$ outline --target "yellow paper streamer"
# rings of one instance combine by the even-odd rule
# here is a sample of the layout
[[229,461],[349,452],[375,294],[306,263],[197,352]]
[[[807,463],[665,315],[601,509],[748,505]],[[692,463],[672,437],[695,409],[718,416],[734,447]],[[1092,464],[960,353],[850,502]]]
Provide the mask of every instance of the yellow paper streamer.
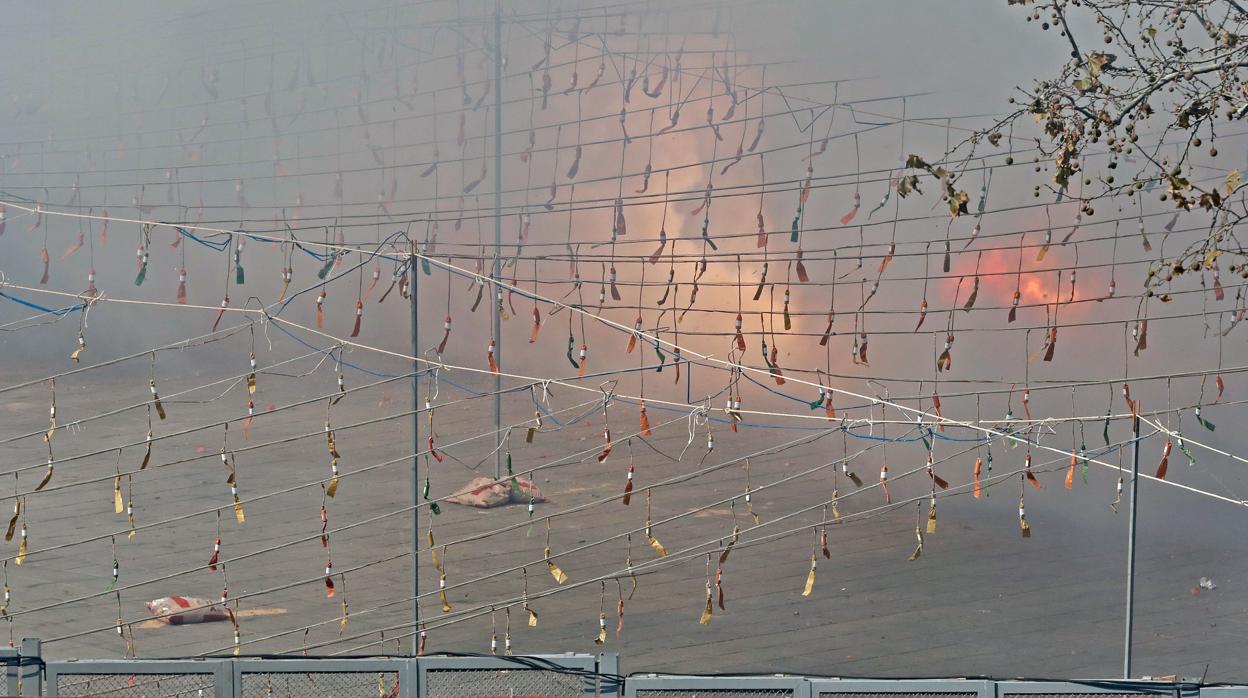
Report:
[[440,573],[444,573],[445,571],[439,559],[436,548],[433,534],[431,529],[427,533],[427,540],[433,565]]
[[446,576],[443,572],[440,577],[439,584],[439,598],[441,602],[443,613],[448,613],[452,611],[452,607],[449,602],[445,589],[446,585]]
[[150,428],[147,432],[145,442],[145,454],[140,466],[140,470],[144,470],[149,464],[152,453],[152,442],[153,434]]
[[28,550],[27,528],[24,521],[21,528],[21,536],[18,554],[15,559],[15,564],[20,565],[24,563]]
[[649,545],[651,546],[660,557],[665,557],[669,554],[667,550],[658,539],[651,535],[649,529],[647,529],[647,537]]
[[912,554],[908,557],[908,561],[915,561],[921,556],[924,542],[922,531],[917,525],[915,528],[915,533],[917,541],[917,545]]
[[327,448],[329,453],[333,459],[337,459],[341,456],[336,449],[336,442],[333,430],[331,428],[330,423],[327,419],[324,429],[327,440]]
[[664,546],[653,536],[651,526],[651,491],[648,487],[646,490],[646,520],[645,533],[649,544],[660,557],[665,557],[669,554]]
[[340,623],[339,634],[340,636],[347,626],[349,616],[346,590],[345,575],[340,575],[340,580],[342,588],[341,607],[341,618]]
[[45,442],[49,442],[57,430],[56,411],[55,386],[54,380],[51,384],[52,394],[49,411],[49,426],[44,436]]
[[[809,597],[812,593],[816,578],[817,560],[816,555],[812,553],[810,560],[810,566],[808,574],[802,594],[805,597]],[[708,604],[711,602],[708,596]]]
[[243,504],[236,493],[234,496],[234,512],[237,523],[241,525],[245,523],[245,516]]
[[727,545],[720,554],[718,562],[721,566],[726,562],[733,547],[737,542],[739,538],[739,527],[735,525],[730,539]]
[[78,364],[82,352],[86,349],[85,337],[83,333],[79,331],[78,338],[78,346],[70,355],[71,360]]
[[157,411],[158,416],[160,420],[165,420],[167,416],[164,408],[156,389],[154,380],[149,381],[149,386],[153,399],[154,405]]
[[126,511],[128,523],[130,527],[127,538],[132,540],[137,534],[133,510],[132,487],[132,483],[128,483],[129,489],[130,490],[126,505]]
[[331,469],[332,475],[325,492],[326,496],[332,498],[336,495],[336,491],[339,483],[339,478],[337,469],[338,459],[334,458],[331,463]]
[[550,573],[557,583],[557,584],[562,585],[568,581],[568,577],[566,573],[550,559],[551,553],[551,549],[546,546],[545,551],[546,562]]
[[16,526],[20,516],[22,508],[22,499],[15,499],[14,508],[14,514],[10,520],[6,531],[5,538],[6,542],[11,541],[16,530]]
[[49,443],[49,452],[48,467],[44,476],[34,490],[36,492],[41,491],[48,483],[51,479],[54,471],[53,460],[51,454],[51,447]]
[[125,511],[123,496],[120,484],[121,478],[120,473],[114,477],[114,507],[115,513],[120,514]]
[[330,406],[335,405],[346,395],[344,377],[342,373],[338,371],[337,377],[338,395],[331,401]]
[[599,628],[598,633],[594,640],[594,644],[601,645],[605,644],[607,636],[606,623],[606,618],[605,614],[601,613],[599,615]]

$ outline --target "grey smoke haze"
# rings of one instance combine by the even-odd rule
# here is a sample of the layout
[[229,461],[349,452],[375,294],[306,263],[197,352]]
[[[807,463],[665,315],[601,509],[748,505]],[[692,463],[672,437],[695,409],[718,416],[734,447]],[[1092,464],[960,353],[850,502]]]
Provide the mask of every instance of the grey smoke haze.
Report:
[[[1245,365],[1242,329],[1218,339],[1231,318],[1237,285],[1228,279],[1225,302],[1204,293],[1180,293],[1171,304],[1138,302],[1147,261],[1197,235],[1206,218],[1188,213],[1166,240],[1167,209],[1158,202],[1102,202],[1068,245],[1054,245],[1042,262],[1018,249],[1020,228],[1033,245],[1051,228],[1055,244],[1072,228],[1076,207],[1032,190],[1050,176],[1029,166],[1033,133],[1015,133],[1018,166],[1006,168],[998,154],[979,242],[962,251],[975,220],[949,221],[929,179],[921,196],[891,201],[867,220],[908,152],[934,158],[1003,111],[1015,87],[1056,69],[1069,49],[1057,34],[1041,32],[1003,2],[870,0],[726,2],[719,13],[706,2],[620,2],[582,23],[583,42],[568,41],[571,11],[588,3],[504,1],[503,255],[512,254],[523,211],[532,215],[526,256],[551,255],[503,270],[522,288],[596,309],[616,248],[622,297],[601,315],[632,327],[640,283],[666,279],[669,262],[638,264],[664,226],[677,255],[675,296],[684,310],[701,245],[699,204],[713,168],[715,192],[708,226],[746,261],[712,257],[695,304],[677,326],[671,302],[643,313],[643,326],[704,353],[727,359],[741,277],[746,331],[791,287],[795,336],[776,328],[781,367],[811,381],[814,369],[830,370],[838,387],[871,395],[871,377],[925,409],[936,379],[950,417],[1021,415],[1017,386],[1173,374]],[[186,268],[189,308],[99,303],[87,316],[88,362],[208,333],[224,294],[233,308],[275,304],[282,288],[281,270],[293,259],[295,297],[280,316],[314,328],[317,259],[251,238],[242,253],[246,282],[237,285],[228,254],[176,236],[168,226],[151,229],[146,280],[136,287],[136,247],[147,242],[134,219],[176,222],[312,242],[341,242],[367,249],[401,230],[427,244],[437,220],[436,253],[471,271],[493,240],[493,93],[486,92],[493,2],[149,2],[51,2],[14,7],[0,31],[0,200],[112,218],[104,245],[101,221],[48,215],[40,222],[10,207],[0,246],[0,271],[10,284],[74,294],[84,291],[91,267],[104,297],[175,304],[179,268]],[[569,331],[590,349],[590,372],[653,361],[653,349],[626,353],[627,335],[543,306],[539,341],[529,344],[531,301],[516,294],[501,336],[503,370],[539,377],[575,377],[564,355]],[[408,355],[408,305],[395,292],[378,305],[396,264],[349,255],[326,288],[324,332],[340,338],[350,333],[357,298],[377,268],[381,279],[365,307],[360,343]],[[454,319],[446,362],[483,369],[493,301],[470,310],[477,291],[469,279],[418,273],[421,353],[437,344],[448,309]],[[67,369],[81,324],[76,313],[56,323],[0,334],[0,375],[6,384]],[[1243,511],[1190,496],[1167,499],[1183,506],[1183,530],[1158,533],[1154,556],[1181,549],[1203,530],[1239,530]],[[1083,389],[1037,390],[1029,409],[1058,418],[1123,410],[1116,383]],[[620,143],[621,77],[631,67],[657,80],[660,62],[634,64],[637,51],[671,60],[684,44],[684,70],[656,100],[633,92],[625,122],[633,141]],[[728,374],[696,366],[691,385],[646,372],[646,394],[660,400],[722,403]],[[1183,483],[1239,498],[1248,495],[1242,464],[1202,451],[1199,468],[1175,467]],[[1211,402],[1213,381],[1189,376],[1132,385],[1147,409]],[[817,185],[804,212],[802,243],[813,285],[797,284],[787,235],[809,154],[827,135],[828,151],[812,160]],[[1242,453],[1248,441],[1237,429],[1241,406],[1206,408],[1218,431],[1201,430],[1188,411],[1173,424],[1219,448]],[[720,119],[729,102],[708,69],[713,54],[750,95],[717,143],[703,124],[709,94]],[[867,315],[871,367],[851,362],[856,312],[895,233],[898,250]],[[1028,361],[1043,344],[1052,301],[1070,296],[1069,268],[1100,263],[1079,272],[1075,296],[1083,300],[1103,297],[1113,278],[1119,299],[1060,306],[1055,361]],[[760,208],[771,231],[770,291],[751,301],[763,262],[753,236]],[[549,107],[533,108],[548,24],[556,21]],[[810,412],[794,400],[749,384],[743,391],[747,408]],[[1063,509],[1072,521],[1102,521],[1114,476],[1099,472],[1102,498]],[[721,173],[740,142],[749,144],[759,110],[766,109],[765,159],[753,155]],[[1215,180],[1244,161],[1243,139],[1228,138],[1221,157],[1199,161]],[[203,370],[240,365],[239,353],[167,359]],[[614,199],[627,196],[628,238],[610,246]],[[378,370],[401,370],[400,360],[354,349],[350,360]],[[565,94],[575,66],[579,88],[593,79],[606,45],[604,84],[585,95]],[[952,372],[938,374],[934,365],[950,321],[955,335]],[[671,99],[693,98],[671,135],[641,137],[668,124]],[[1148,348],[1135,357],[1130,328],[1144,314],[1151,318]],[[36,312],[0,298],[0,324],[7,328]],[[836,287],[834,337],[820,348],[835,272],[847,277]],[[75,300],[26,290],[2,289],[43,306],[66,307]],[[976,166],[963,182],[975,207],[989,172]],[[264,362],[307,351],[270,330],[277,343]],[[983,278],[975,312],[947,311],[964,303],[978,268]],[[650,161],[649,195],[670,184],[673,201],[635,195]],[[1227,374],[1225,403],[1244,399],[1242,374]],[[577,252],[581,290],[571,287],[566,244]],[[1062,424],[1045,441],[1068,448],[1076,433]],[[852,226],[838,224],[858,189],[862,206]],[[640,393],[641,373],[620,375],[619,392]],[[1025,306],[1012,326],[1004,318],[1016,287]],[[576,178],[567,177],[576,143],[586,143]],[[758,336],[750,336],[745,362],[760,367]],[[463,50],[466,91],[461,92],[454,55]],[[1101,445],[1099,421],[1086,426],[1086,442]],[[953,237],[949,274],[940,269],[947,237]],[[919,303],[925,298],[933,309],[916,333]],[[45,246],[51,258],[49,282],[39,285]],[[786,392],[811,401],[814,389],[790,384]],[[757,195],[763,166],[776,191]],[[663,288],[647,285],[643,302],[653,307]],[[543,209],[552,179],[557,185],[553,213]],[[61,260],[81,230],[88,244]],[[1143,250],[1137,217],[1158,251]],[[335,341],[301,332],[305,340],[325,349]],[[1157,438],[1151,440],[1146,470],[1156,466]],[[521,161],[532,127],[537,151]],[[568,200],[595,203],[568,216]],[[525,416],[533,407],[518,400],[507,409]],[[921,463],[918,446],[897,457]],[[221,326],[244,321],[228,313]]]
[[[176,221],[283,236],[288,223],[302,240],[334,242],[337,221],[346,240],[363,244],[406,228],[424,240],[429,216],[441,219],[438,241],[469,270],[492,234],[491,172],[462,205],[469,210],[454,231],[462,183],[477,178],[488,148],[489,104],[467,114],[461,168],[456,115],[424,116],[458,107],[460,96],[452,51],[464,44],[469,101],[481,99],[490,65],[479,50],[490,27],[473,25],[461,36],[428,27],[456,16],[454,3],[358,4],[349,9],[282,3],[215,6],[132,3],[107,8],[56,2],[25,10],[22,20],[7,27],[4,63],[12,118],[6,121],[4,190],[11,195],[60,205],[71,200],[78,180],[77,210],[98,215]],[[669,17],[644,2],[608,19],[607,29],[658,30],[705,32],[718,20],[722,35],[689,34],[682,89],[688,94],[713,49],[736,46],[742,85],[792,85],[753,104],[771,113],[763,147],[784,148],[766,156],[767,179],[792,183],[763,201],[768,229],[784,230],[793,216],[796,185],[804,175],[802,141],[832,135],[828,152],[816,160],[816,176],[838,176],[815,192],[805,214],[805,227],[833,226],[849,205],[857,165],[851,132],[860,130],[863,214],[873,207],[904,151],[936,157],[968,128],[988,121],[960,117],[1001,113],[1013,88],[1060,62],[1065,46],[999,3],[773,2],[726,4],[718,17],[700,4],[676,3]],[[507,25],[504,162],[504,242],[515,240],[520,205],[532,213],[532,241],[559,255],[570,225],[573,239],[592,244],[609,238],[610,209],[545,214],[541,208],[555,165],[553,123],[576,117],[576,97],[561,95],[573,66],[555,66],[550,107],[533,115],[538,151],[528,166],[516,158],[528,139],[528,66],[541,57],[544,27],[532,21]],[[13,282],[36,286],[43,236],[52,259],[49,289],[79,293],[86,285],[90,248],[59,259],[81,229],[94,241],[99,288],[111,296],[172,302],[182,258],[168,227],[153,230],[147,281],[134,287],[139,226],[113,221],[106,248],[99,243],[100,222],[46,216],[39,231],[25,232],[31,218],[11,213],[2,269]],[[697,238],[701,221],[692,215],[709,168],[681,166],[693,160],[730,156],[742,127],[733,124],[718,151],[700,130],[632,142],[622,168],[634,190],[646,160],[653,160],[652,192],[663,186],[661,170],[671,166],[672,191],[689,192],[670,207],[667,223],[673,237]],[[616,112],[621,91],[614,55],[603,86],[582,100],[583,140],[612,141],[586,147],[575,197],[610,201],[621,166]],[[215,313],[106,306],[91,312],[91,344],[132,352],[155,342],[206,333]],[[1122,372],[1122,325],[1065,332],[1057,365],[1033,367],[1042,378],[1092,378]],[[1002,350],[974,357],[976,374],[1022,382],[1024,358],[1044,337],[1013,332],[960,336],[958,365],[991,338]],[[878,304],[898,313],[867,330],[909,330],[923,292],[923,258],[913,245],[890,269],[901,281],[881,284]],[[1171,351],[1200,352],[1202,366],[1217,357],[1216,342],[1190,340],[1205,327],[1197,319],[1154,324],[1153,349],[1132,363],[1135,375],[1175,370]],[[933,336],[880,336],[871,348],[880,374],[930,380]],[[216,308],[225,293],[228,255],[197,245],[184,245],[189,302]],[[247,284],[228,288],[233,308],[252,296],[272,304],[280,290],[282,254],[253,239],[243,253]],[[929,195],[901,203],[899,225],[897,240],[935,240],[969,233],[969,220],[947,226]],[[1059,248],[1038,268],[1147,258],[1136,243],[1124,240],[1114,255],[1107,228],[1087,225],[1097,241]],[[392,350],[407,351],[406,311],[394,293],[385,305],[366,304],[363,338]],[[1001,238],[982,259],[986,300],[1005,306],[1014,285],[1014,238]],[[472,289],[451,307],[462,364],[480,364],[488,328],[485,313],[468,313]],[[1049,218],[1037,206],[985,217],[984,233],[1071,225],[1073,208],[1054,205]],[[11,354],[74,346],[74,317],[52,326],[1,338]],[[422,349],[437,343],[446,306],[446,276],[422,278]],[[1034,174],[1019,166],[995,173],[990,202],[1004,208],[1042,203],[1029,197]],[[327,288],[327,330],[346,334],[361,280],[348,277]],[[523,346],[530,322],[522,301],[503,338],[508,367],[530,369],[545,365]],[[742,196],[715,204],[710,223],[715,232],[749,233],[755,203]],[[859,234],[852,228],[804,233],[804,247],[839,248],[841,274],[858,254]],[[822,332],[828,290],[796,288],[793,303],[801,331]],[[834,355],[847,359],[859,289],[850,280],[840,286]],[[928,289],[933,309],[952,304],[958,277],[974,274],[974,249],[954,256],[954,271]],[[628,128],[638,134],[665,124],[667,96],[630,107]],[[864,230],[868,273],[887,247],[891,202]],[[661,196],[629,209],[631,234],[653,238],[662,219]],[[1130,300],[1113,306],[1082,305],[1066,311],[1068,320],[1136,319]],[[560,133],[556,205],[571,197],[572,126]],[[594,366],[623,359],[622,340],[589,324]],[[679,50],[678,41],[608,35],[614,49]],[[758,158],[748,158],[715,185],[749,187],[760,179]],[[1100,295],[1108,284],[1108,269],[1090,269],[1078,278],[1080,297]],[[292,290],[312,285],[319,262],[296,251]],[[545,261],[539,271],[556,296],[567,292],[566,263]],[[583,261],[584,303],[594,304],[604,270],[598,262]],[[819,353],[801,339],[782,346],[788,364],[814,362]],[[294,300],[283,316],[311,324],[314,290]],[[560,4],[507,4],[512,15],[558,17]],[[1114,277],[1124,294],[1138,287],[1142,267],[1125,265]],[[696,307],[683,325],[722,332],[726,317],[716,325]],[[708,279],[735,283],[736,265],[711,262]],[[958,326],[991,327],[1001,325],[999,313],[958,321]],[[1201,296],[1193,293],[1166,307],[1171,315],[1190,311]],[[856,111],[803,109],[834,100],[860,103]],[[432,160],[435,128],[443,162],[431,177],[419,177]],[[1043,326],[1043,307],[1024,309],[1020,325]],[[703,289],[703,298],[733,305],[731,289]],[[1054,281],[1028,275],[1036,304]],[[681,127],[703,123],[703,105],[686,108]],[[560,354],[563,344],[552,321],[541,339]],[[461,16],[488,14],[491,4],[463,3]],[[816,280],[832,275],[828,262],[807,262]],[[900,94],[906,94],[907,128],[883,126],[901,117]],[[578,66],[583,87],[598,65],[592,59]],[[923,329],[939,332],[946,319],[933,312]],[[636,264],[621,264],[621,281],[638,279]],[[758,277],[757,261],[741,266],[746,284]],[[687,295],[692,260],[676,271]],[[23,317],[26,309],[5,303],[5,320]],[[376,299],[387,284],[394,264],[385,262]],[[631,312],[621,307],[610,317],[631,326]],[[377,204],[396,190],[390,217]],[[747,236],[734,242],[744,255],[755,251]],[[983,176],[971,173],[965,183],[973,195]],[[648,253],[654,243],[635,243],[627,253]],[[332,193],[342,172],[343,204]],[[375,263],[357,273],[367,285]],[[695,256],[696,241],[678,250]],[[705,351],[723,351],[693,337]],[[1167,219],[1147,218],[1154,229]]]

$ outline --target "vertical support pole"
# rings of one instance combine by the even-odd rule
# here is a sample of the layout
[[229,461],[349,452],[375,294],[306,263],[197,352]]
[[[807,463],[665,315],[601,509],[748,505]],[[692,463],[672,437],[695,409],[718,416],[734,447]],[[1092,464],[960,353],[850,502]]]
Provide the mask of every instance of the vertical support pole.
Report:
[[[500,305],[502,296],[501,286],[502,270],[501,250],[502,166],[502,79],[501,0],[495,0],[494,19],[494,132],[494,256],[493,265],[494,293]],[[501,376],[496,374],[494,378],[494,395],[493,399],[495,434],[495,478],[502,478],[502,440],[501,389],[502,385]],[[494,308],[493,329],[495,344],[495,359],[502,367],[501,306]]]
[[687,404],[692,404],[692,362],[686,364],[686,380]]
[[423,660],[413,658],[403,662],[400,669],[400,692],[398,698],[419,698],[421,694],[419,686],[419,662]]
[[603,696],[622,696],[624,692],[623,682],[614,685],[610,688],[604,687],[604,680],[601,676],[617,676],[621,675],[620,669],[619,654],[614,652],[606,652],[600,654],[597,660],[597,670],[600,676],[597,682],[597,690],[596,695]]
[[1132,649],[1136,554],[1136,531],[1138,499],[1139,449],[1140,427],[1139,415],[1134,415],[1132,425],[1133,436],[1127,552],[1127,572],[1123,672],[1123,679],[1131,679]]
[[14,695],[43,695],[42,682],[41,640],[36,638],[23,638],[20,643],[19,658],[19,663],[16,668],[17,674],[16,686],[9,682]]
[[[412,536],[412,587],[413,619],[411,655],[416,656],[418,649],[418,642],[421,618],[418,598],[420,593],[419,572],[420,547],[419,526],[421,487],[419,472],[420,442],[419,431],[421,408],[419,397],[419,278],[417,257],[413,254],[409,257],[410,293],[410,349],[412,357],[412,442],[413,458],[411,468]],[[413,250],[416,243],[412,240]]]

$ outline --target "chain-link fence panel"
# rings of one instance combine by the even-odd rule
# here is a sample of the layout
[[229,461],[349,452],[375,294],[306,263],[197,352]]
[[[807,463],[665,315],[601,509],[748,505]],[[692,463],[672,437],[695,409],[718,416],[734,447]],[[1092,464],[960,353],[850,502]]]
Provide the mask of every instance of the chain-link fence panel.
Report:
[[398,672],[281,672],[241,673],[241,693],[235,693],[242,698],[270,698],[292,696],[303,698],[398,698],[400,694],[400,677]]
[[150,674],[98,673],[94,674],[61,674],[56,677],[55,692],[62,696],[102,696],[132,698],[194,698],[215,696],[214,685],[215,678],[213,674]]
[[759,688],[757,689],[714,689],[662,690],[640,689],[636,691],[636,697],[641,698],[662,698],[669,696],[676,698],[793,698],[794,690],[778,688]]
[[578,675],[555,671],[528,669],[457,669],[430,669],[426,671],[423,689],[423,698],[468,698],[486,696],[579,696],[587,692],[594,692],[593,681]]
[[1097,692],[1090,691],[1085,693],[1072,692],[1066,693],[1003,693],[1004,698],[1156,698],[1156,694],[1132,693],[1119,693]]
[[902,690],[895,692],[820,692],[817,698],[977,698],[978,693],[972,692],[911,692]]

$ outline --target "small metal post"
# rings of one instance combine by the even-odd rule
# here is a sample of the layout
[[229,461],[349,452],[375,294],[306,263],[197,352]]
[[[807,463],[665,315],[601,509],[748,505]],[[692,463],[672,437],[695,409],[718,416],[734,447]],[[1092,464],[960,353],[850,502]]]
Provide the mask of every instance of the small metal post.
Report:
[[414,254],[409,258],[410,292],[410,331],[412,362],[412,441],[413,457],[411,473],[412,529],[412,585],[413,619],[411,655],[416,656],[418,649],[418,635],[420,627],[420,606],[418,600],[420,590],[419,575],[419,521],[421,494],[421,486],[419,474],[420,441],[419,432],[421,409],[419,398],[419,299],[419,274],[417,270],[418,260]]
[[1140,430],[1140,421],[1138,414],[1133,417],[1133,435],[1129,519],[1128,525],[1127,570],[1123,678],[1131,679],[1132,646],[1134,606],[1136,527],[1138,503],[1139,448]]
[[[495,103],[494,124],[494,256],[493,265],[494,293],[497,298],[501,298],[501,283],[502,271],[501,256],[502,160],[502,63],[501,0],[495,0],[494,21],[494,99]],[[493,400],[495,431],[495,478],[501,478],[503,466],[502,441],[501,391],[502,387],[501,375],[496,374],[494,378],[494,393]],[[495,360],[502,366],[501,307],[494,309],[493,332],[495,343]]]
[[14,695],[43,695],[42,682],[41,640],[37,638],[23,638],[20,645],[19,656],[19,665],[15,667],[17,678],[16,685],[10,685]]

